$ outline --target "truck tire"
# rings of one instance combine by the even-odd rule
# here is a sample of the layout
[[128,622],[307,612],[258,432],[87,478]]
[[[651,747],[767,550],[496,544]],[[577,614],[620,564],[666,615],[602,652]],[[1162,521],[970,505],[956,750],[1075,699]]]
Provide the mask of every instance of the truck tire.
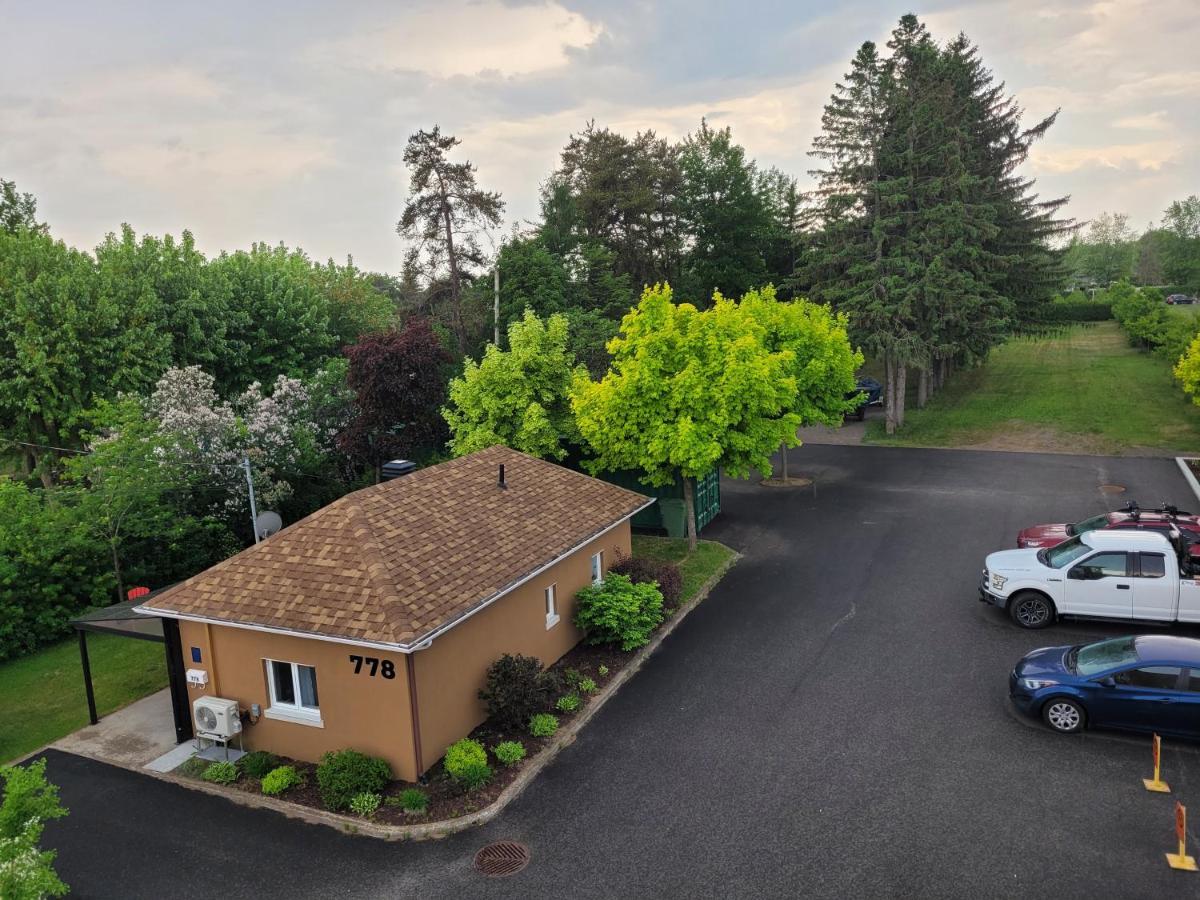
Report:
[[1045,628],[1053,624],[1056,619],[1056,612],[1053,602],[1046,596],[1035,591],[1023,591],[1014,595],[1009,601],[1008,608],[1011,619],[1020,627],[1033,630]]

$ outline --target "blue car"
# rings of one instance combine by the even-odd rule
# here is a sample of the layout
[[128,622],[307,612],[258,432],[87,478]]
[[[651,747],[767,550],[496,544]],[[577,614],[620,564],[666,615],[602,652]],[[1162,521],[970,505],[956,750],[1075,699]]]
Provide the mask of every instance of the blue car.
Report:
[[1019,661],[1009,676],[1010,701],[1024,714],[1040,718],[1055,731],[1074,734],[1089,725],[1155,733],[1200,740],[1200,640],[1167,635],[1144,635],[1117,638],[1085,645],[1051,647],[1034,650]]

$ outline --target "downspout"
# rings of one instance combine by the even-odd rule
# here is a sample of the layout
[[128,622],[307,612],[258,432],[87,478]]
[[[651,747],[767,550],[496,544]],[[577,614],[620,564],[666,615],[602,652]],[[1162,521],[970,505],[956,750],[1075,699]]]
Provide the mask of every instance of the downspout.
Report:
[[418,698],[414,654],[405,654],[406,672],[408,680],[411,722],[414,750],[414,758],[416,766],[416,777],[420,778],[424,771],[420,732]]

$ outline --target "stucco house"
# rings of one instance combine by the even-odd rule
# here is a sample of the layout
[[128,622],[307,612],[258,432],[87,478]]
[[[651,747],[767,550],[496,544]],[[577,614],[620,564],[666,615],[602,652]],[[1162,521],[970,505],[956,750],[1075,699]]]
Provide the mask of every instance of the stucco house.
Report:
[[398,777],[413,781],[486,717],[477,695],[488,666],[504,653],[531,654],[549,666],[582,637],[573,624],[574,593],[631,550],[630,519],[654,500],[631,491],[503,447],[494,447],[347,495],[240,554],[150,598],[138,611],[178,621],[183,667],[189,670],[188,701],[207,695],[238,701],[243,714],[245,746],[314,762],[327,750],[351,748],[387,759]]

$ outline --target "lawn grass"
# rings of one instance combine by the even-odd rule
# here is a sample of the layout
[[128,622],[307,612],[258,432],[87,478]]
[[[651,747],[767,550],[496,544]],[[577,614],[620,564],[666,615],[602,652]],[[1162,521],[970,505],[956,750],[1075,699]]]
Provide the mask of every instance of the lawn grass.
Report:
[[[983,366],[958,373],[923,411],[910,404],[903,430],[887,437],[880,420],[869,425],[866,441],[879,444],[952,447],[989,444],[1006,449],[1044,449],[1071,452],[1118,454],[1143,450],[1173,450],[1191,452],[1200,451],[1200,411],[1180,390],[1166,361],[1131,347],[1117,322],[1073,326],[1049,336],[1016,337],[994,350]],[[1020,447],[1022,434],[1031,446]]]
[[[0,664],[0,761],[9,761],[68,734],[89,723],[77,641],[73,639],[46,648],[28,656]],[[162,688],[167,684],[164,649],[161,643],[101,634],[88,634],[89,659],[98,713],[103,715]]]
[[688,554],[688,540],[635,534],[632,539],[632,555],[676,563],[680,570],[683,584],[680,605],[692,599],[702,586],[735,555],[734,551],[721,543],[699,540],[695,553]]

